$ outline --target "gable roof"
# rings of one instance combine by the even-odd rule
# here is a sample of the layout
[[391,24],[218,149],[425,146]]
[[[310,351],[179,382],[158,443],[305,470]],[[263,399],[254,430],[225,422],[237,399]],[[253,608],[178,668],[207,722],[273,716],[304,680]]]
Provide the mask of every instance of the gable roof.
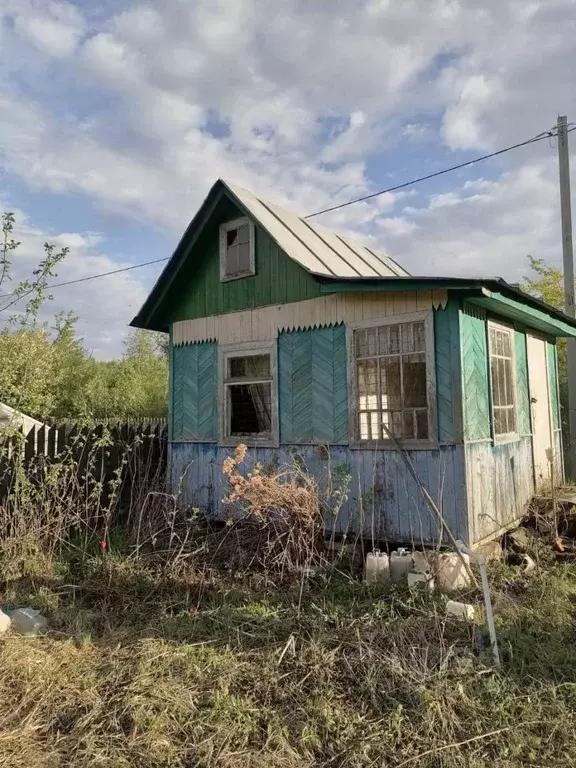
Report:
[[219,180],[234,197],[236,202],[250,214],[268,233],[289,257],[298,263],[310,273],[327,277],[358,278],[408,276],[408,272],[384,253],[375,250],[355,241],[347,239],[333,231],[299,216],[228,181]]
[[170,286],[174,281],[187,256],[190,243],[194,241],[207,222],[218,200],[224,195],[230,197],[237,207],[264,229],[286,255],[314,276],[332,279],[409,277],[409,273],[386,254],[344,237],[331,230],[303,218],[231,182],[219,178],[215,183],[188,227],[137,316],[131,322],[132,327],[155,328],[152,317]]

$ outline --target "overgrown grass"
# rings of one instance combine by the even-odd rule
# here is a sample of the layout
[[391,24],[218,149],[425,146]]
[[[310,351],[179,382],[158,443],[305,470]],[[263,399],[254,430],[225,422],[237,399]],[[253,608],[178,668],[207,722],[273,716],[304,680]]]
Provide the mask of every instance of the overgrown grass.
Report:
[[351,580],[307,581],[278,585],[265,574],[224,575],[208,571],[165,569],[119,555],[102,553],[83,561],[59,562],[51,574],[27,576],[4,585],[3,602],[32,604],[48,614],[52,632],[43,638],[4,637],[0,639],[0,767],[46,766],[241,767],[368,766],[462,768],[485,766],[570,766],[576,764],[576,645],[575,641],[576,569],[558,565],[528,576],[500,566],[493,573],[497,626],[504,658],[503,671],[495,671],[471,626],[444,617],[445,597],[395,590],[377,592]]

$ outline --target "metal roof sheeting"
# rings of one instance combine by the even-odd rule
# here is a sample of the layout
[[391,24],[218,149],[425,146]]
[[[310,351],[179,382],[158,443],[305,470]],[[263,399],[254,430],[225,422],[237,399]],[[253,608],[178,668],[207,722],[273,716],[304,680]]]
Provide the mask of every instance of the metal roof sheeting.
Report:
[[260,224],[276,242],[285,253],[308,271],[320,275],[339,278],[407,277],[409,273],[387,255],[341,236],[322,226],[302,218],[232,183],[222,179],[224,185],[238,201]]

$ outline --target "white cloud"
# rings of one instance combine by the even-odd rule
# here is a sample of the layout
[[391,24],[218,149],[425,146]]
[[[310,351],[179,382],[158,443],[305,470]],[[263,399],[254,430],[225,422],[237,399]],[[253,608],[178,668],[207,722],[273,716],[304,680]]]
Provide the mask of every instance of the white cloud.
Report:
[[12,16],[16,33],[28,40],[40,51],[52,57],[59,58],[69,57],[74,53],[84,31],[84,23],[83,18],[77,7],[69,3],[61,2],[52,2],[34,3],[24,0],[19,2],[7,2],[5,12]]
[[[574,36],[575,0],[465,2],[461,0],[363,0],[352,9],[346,0],[320,0],[316,3],[220,0],[165,0],[161,9],[153,2],[128,2],[77,6],[38,0],[0,0],[0,66],[0,155],[5,169],[36,191],[78,193],[107,215],[135,217],[141,225],[164,228],[172,237],[181,233],[216,176],[226,177],[305,214],[452,164],[445,151],[496,149],[539,133],[553,123],[557,114],[574,110],[572,74],[576,67]],[[413,189],[409,207],[406,193],[385,195],[318,218],[324,224],[371,237],[414,272],[455,273],[502,272],[517,277],[529,252],[558,259],[555,154],[543,141],[486,166],[452,175]],[[75,233],[73,220],[66,235],[95,270],[99,251],[107,242],[90,241],[91,233]],[[52,57],[47,77],[37,63],[47,55]],[[133,295],[139,283],[139,272],[128,274]]]

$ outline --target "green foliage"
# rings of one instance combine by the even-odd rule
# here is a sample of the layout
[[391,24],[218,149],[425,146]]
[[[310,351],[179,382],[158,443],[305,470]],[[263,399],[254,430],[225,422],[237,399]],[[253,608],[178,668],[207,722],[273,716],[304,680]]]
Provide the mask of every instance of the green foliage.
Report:
[[[564,309],[564,298],[563,275],[561,270],[548,264],[542,259],[537,259],[529,255],[528,261],[533,274],[523,279],[522,289],[559,309]],[[562,419],[562,427],[565,434],[567,429],[568,397],[566,339],[557,339],[558,366],[560,399]]]
[[[43,257],[29,279],[21,281],[0,303],[0,312],[8,310],[23,300],[27,302],[20,314],[9,319],[9,324],[0,334],[0,401],[39,419],[53,418],[58,420],[129,419],[165,417],[167,413],[168,387],[167,341],[164,334],[133,330],[126,339],[124,356],[119,360],[107,361],[95,360],[86,350],[76,332],[77,318],[72,312],[57,314],[53,329],[36,321],[43,302],[51,299],[48,290],[49,279],[55,275],[55,267],[67,256],[68,248],[57,251],[53,245],[45,243]],[[12,237],[15,221],[13,213],[4,213],[2,217],[2,234],[0,238],[0,287],[12,280],[12,261],[20,243]]]

